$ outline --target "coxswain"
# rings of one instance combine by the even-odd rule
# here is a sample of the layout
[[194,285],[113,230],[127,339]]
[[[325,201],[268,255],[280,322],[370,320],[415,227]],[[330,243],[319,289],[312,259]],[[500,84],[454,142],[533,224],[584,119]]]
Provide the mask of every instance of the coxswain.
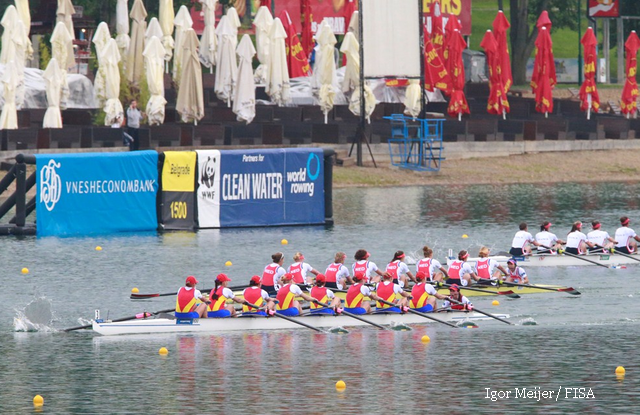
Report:
[[324,274],[326,281],[325,285],[327,288],[340,289],[344,289],[346,286],[346,282],[352,283],[352,281],[348,268],[343,264],[347,257],[346,253],[342,252],[337,252],[334,258],[334,262],[328,266]]
[[396,251],[391,262],[387,265],[386,269],[386,273],[390,274],[393,278],[393,282],[400,285],[400,287],[408,287],[409,278],[410,279],[415,282],[415,278],[409,270],[408,266],[403,262],[405,255],[403,251]]
[[296,299],[296,296],[302,297],[304,300],[313,302],[314,298],[302,292],[302,291],[297,285],[292,283],[293,275],[289,273],[285,273],[281,278],[283,285],[278,291],[276,298],[278,302],[276,305],[276,313],[277,313],[287,316],[297,316],[302,314],[302,309],[299,303]]
[[412,297],[409,301],[409,306],[410,308],[420,312],[431,312],[435,310],[436,306],[436,298],[442,300],[446,298],[446,296],[439,294],[431,284],[425,284],[428,277],[427,273],[423,271],[416,272],[416,284],[412,287],[411,296]]
[[533,237],[528,231],[527,223],[522,222],[519,226],[519,231],[515,235],[512,241],[511,248],[509,253],[514,256],[518,256],[531,255],[531,248],[528,244],[532,244],[536,246],[540,245]]
[[555,254],[559,248],[560,250],[562,246],[567,241],[559,240],[555,234],[549,231],[552,223],[548,221],[544,221],[540,227],[540,231],[535,236],[535,240],[538,244],[537,254]]
[[477,275],[469,263],[466,262],[469,256],[468,252],[465,250],[461,250],[458,255],[458,260],[452,262],[449,266],[447,284],[456,284],[464,286],[467,286],[471,284],[471,280],[478,281],[479,279]]
[[617,242],[615,246],[615,250],[622,253],[628,254],[632,254],[637,252],[637,242],[640,242],[640,238],[633,229],[629,228],[630,220],[628,217],[624,216],[620,218],[621,227],[616,230],[615,235],[615,239]]
[[448,274],[446,270],[439,261],[433,258],[433,250],[428,246],[424,246],[423,249],[424,258],[419,260],[416,264],[416,277],[418,272],[423,272],[427,273],[429,281],[433,281],[442,282],[446,278],[448,278]]
[[311,273],[315,276],[319,275],[319,271],[315,270],[312,266],[305,262],[304,261],[304,256],[300,251],[293,255],[294,263],[288,267],[287,271],[293,275],[293,283],[298,284],[311,285],[313,281],[311,277],[307,274]]
[[442,304],[443,308],[450,308],[454,310],[458,310],[473,311],[473,305],[468,298],[461,294],[460,287],[456,284],[454,284],[449,287],[450,294],[448,298],[444,300]]
[[311,314],[335,314],[335,311],[341,308],[342,304],[340,299],[329,289],[325,286],[326,280],[325,275],[321,274],[318,274],[315,279],[315,284],[310,291],[310,296],[312,297],[320,303],[329,304],[330,308],[327,308],[315,302],[310,303]]
[[175,316],[178,318],[193,318],[206,317],[207,302],[200,291],[195,288],[198,283],[197,279],[193,276],[188,276],[186,279],[185,286],[180,288],[177,294],[175,312]]
[[[354,277],[358,275],[363,282],[366,283],[372,282],[373,284],[381,279],[377,277],[381,277],[385,274],[379,270],[375,263],[367,259],[370,257],[370,253],[363,249],[360,249],[355,253],[354,258],[356,261],[352,267],[352,273]],[[378,275],[374,277],[374,273]]]
[[582,223],[580,221],[576,221],[572,226],[571,230],[567,236],[566,247],[564,251],[571,254],[576,255],[586,254],[587,247],[592,248],[596,246],[587,240],[587,236],[581,231],[582,227]]
[[525,271],[522,267],[517,266],[517,261],[512,258],[507,261],[508,275],[506,279],[506,282],[529,284],[529,280]]
[[287,272],[282,266],[284,262],[284,255],[281,251],[272,255],[272,263],[266,266],[263,272],[262,281],[262,288],[271,296],[274,298],[281,284],[280,279]]
[[[378,297],[376,305],[376,311],[380,311],[398,313],[405,313],[408,306],[408,300],[411,296],[410,294],[404,291],[400,285],[393,282],[393,276],[389,274],[384,274],[383,281],[376,284],[375,294]],[[382,300],[394,304],[393,306],[379,301]],[[397,294],[400,294],[402,298],[397,299]]]
[[235,316],[236,312],[234,306],[231,304],[226,304],[226,300],[232,300],[240,304],[244,304],[245,300],[235,295],[232,290],[228,288],[228,284],[231,280],[226,274],[222,273],[216,277],[215,286],[209,297],[209,303],[207,309],[207,317],[212,318],[217,318]]
[[494,259],[489,257],[490,253],[490,249],[486,247],[482,247],[478,253],[479,258],[475,265],[475,271],[478,277],[477,284],[490,285],[499,278],[500,278],[501,274],[506,277],[508,273],[507,270]]
[[595,219],[592,223],[592,229],[594,229],[587,234],[587,241],[591,242],[594,246],[593,248],[589,248],[589,252],[604,252],[608,250],[618,243],[605,231],[601,229],[601,223]]
[[266,310],[275,310],[275,302],[266,291],[261,288],[261,278],[255,274],[250,280],[249,285],[243,292],[243,296],[246,301],[243,305],[243,315],[252,315],[252,314],[265,316],[268,314],[264,311],[258,310],[246,304],[249,303],[262,308],[266,308]]
[[351,313],[360,315],[364,314],[368,314],[372,312],[371,306],[368,301],[364,301],[365,297],[368,297],[374,300],[378,299],[377,295],[371,291],[371,289],[364,284],[363,276],[359,275],[352,278],[354,282],[347,291],[344,310]]

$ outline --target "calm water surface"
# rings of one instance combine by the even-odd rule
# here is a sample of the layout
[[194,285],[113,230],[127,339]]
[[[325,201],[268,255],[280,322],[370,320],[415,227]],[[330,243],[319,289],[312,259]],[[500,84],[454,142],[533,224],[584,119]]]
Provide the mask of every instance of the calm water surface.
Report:
[[[425,243],[435,247],[437,259],[444,260],[447,249],[470,249],[474,255],[482,244],[497,251],[507,249],[519,222],[528,221],[532,232],[542,220],[551,220],[555,234],[566,235],[573,221],[599,219],[610,233],[614,233],[619,215],[629,215],[637,231],[640,227],[640,185],[610,184],[588,185],[528,185],[383,189],[345,189],[334,192],[335,226],[202,231],[197,233],[139,234],[84,238],[0,238],[2,280],[0,320],[0,413],[33,413],[31,400],[37,393],[45,397],[44,413],[351,413],[459,413],[471,411],[486,413],[633,413],[639,405],[640,363],[636,352],[640,330],[640,265],[617,270],[594,267],[528,269],[531,281],[569,285],[583,292],[579,297],[558,293],[531,295],[515,300],[500,298],[500,306],[491,306],[492,297],[473,299],[476,306],[484,311],[510,313],[512,322],[535,321],[537,326],[508,326],[495,321],[479,322],[479,329],[457,329],[434,325],[416,326],[409,332],[379,332],[373,328],[350,329],[350,334],[318,334],[309,330],[223,334],[217,336],[167,335],[100,337],[88,332],[60,333],[55,330],[87,323],[96,308],[111,318],[171,308],[175,302],[173,296],[135,302],[127,298],[133,286],[144,292],[174,292],[189,274],[197,275],[202,288],[212,287],[214,275],[225,270],[238,285],[260,272],[273,253],[283,249],[288,259],[299,250],[314,267],[323,271],[340,249],[351,257],[358,248],[368,249],[379,266],[384,266],[398,248],[416,257]],[[42,324],[39,332],[15,332],[14,317]],[[516,387],[548,391],[544,399],[516,397]],[[614,369],[622,364],[628,372],[623,380],[616,379]],[[333,385],[341,378],[348,388],[338,393]],[[156,351],[162,346],[169,348],[169,355],[161,358]],[[491,401],[491,390],[510,397]],[[433,341],[425,345],[419,339],[427,333]],[[31,271],[25,276],[19,272],[25,266]],[[232,268],[223,267],[226,260],[234,262]],[[286,237],[290,245],[279,244]]]

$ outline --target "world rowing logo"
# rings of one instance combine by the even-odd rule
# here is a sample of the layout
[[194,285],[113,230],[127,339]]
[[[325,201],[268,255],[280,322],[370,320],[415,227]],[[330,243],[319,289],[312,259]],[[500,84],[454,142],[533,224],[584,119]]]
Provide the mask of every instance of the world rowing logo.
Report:
[[48,164],[41,169],[40,176],[40,202],[44,203],[45,206],[48,211],[52,211],[60,198],[62,189],[60,176],[56,172],[56,168],[60,168],[61,164],[56,162],[52,159]]

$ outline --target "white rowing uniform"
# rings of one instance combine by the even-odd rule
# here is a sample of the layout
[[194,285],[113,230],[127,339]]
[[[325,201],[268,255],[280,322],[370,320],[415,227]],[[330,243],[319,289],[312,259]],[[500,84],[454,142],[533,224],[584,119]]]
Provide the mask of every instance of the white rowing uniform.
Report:
[[610,237],[610,235],[605,231],[601,230],[597,229],[599,230],[594,230],[590,231],[587,235],[587,240],[595,245],[599,245],[599,246],[603,247]]
[[567,237],[566,247],[569,248],[574,248],[579,249],[580,247],[580,243],[584,241],[586,243],[587,239],[586,235],[578,230],[576,230],[576,231],[569,233]]
[[528,243],[533,243],[534,241],[532,234],[526,231],[522,230],[519,230],[515,235],[513,239],[511,244],[512,248],[518,248],[523,249],[526,245]]
[[617,242],[616,248],[626,247],[630,250],[629,242],[633,239],[636,235],[635,231],[628,227],[624,226],[617,229],[615,233],[615,238],[614,238]]
[[545,230],[537,233],[535,237],[536,241],[541,244],[540,249],[546,249],[545,247],[553,248],[558,242],[558,239],[556,235],[550,232]]
[[518,283],[522,281],[527,277],[526,273],[524,269],[518,266],[516,266],[516,267],[513,271],[509,269],[508,270],[508,276],[512,279],[514,283]]

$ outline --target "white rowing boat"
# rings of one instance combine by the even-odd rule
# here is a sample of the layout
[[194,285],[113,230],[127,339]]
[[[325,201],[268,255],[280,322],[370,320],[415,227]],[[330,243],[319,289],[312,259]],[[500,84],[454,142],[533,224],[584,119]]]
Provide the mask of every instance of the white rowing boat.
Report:
[[[246,317],[193,319],[181,320],[165,318],[139,319],[120,322],[105,322],[93,320],[92,325],[93,330],[102,335],[146,334],[155,333],[210,333],[255,330],[306,329],[305,327],[285,319],[274,316],[272,317]],[[300,317],[292,317],[296,320],[314,327],[327,329],[337,327],[369,326],[369,324],[348,316],[316,315],[308,315]],[[438,323],[424,317],[410,313],[406,314],[393,314],[373,314],[360,316],[367,320],[380,325]],[[477,312],[447,312],[443,313],[428,313],[436,319],[454,323],[467,321],[490,320],[493,319]],[[509,318],[508,314],[495,314],[495,316],[504,319]]]
[[[640,256],[636,254],[632,255],[635,259],[625,256],[616,254],[606,253],[596,254],[593,253],[585,255],[580,255],[581,259],[566,255],[550,254],[534,254],[529,256],[515,257],[519,266],[528,267],[576,266],[595,266],[594,262],[606,266],[611,266],[639,264]],[[490,256],[501,265],[506,266],[507,261],[512,256]],[[453,256],[453,251],[449,250],[447,261],[447,265],[449,265],[458,258]],[[475,257],[469,257],[467,262],[473,265],[481,258]]]

